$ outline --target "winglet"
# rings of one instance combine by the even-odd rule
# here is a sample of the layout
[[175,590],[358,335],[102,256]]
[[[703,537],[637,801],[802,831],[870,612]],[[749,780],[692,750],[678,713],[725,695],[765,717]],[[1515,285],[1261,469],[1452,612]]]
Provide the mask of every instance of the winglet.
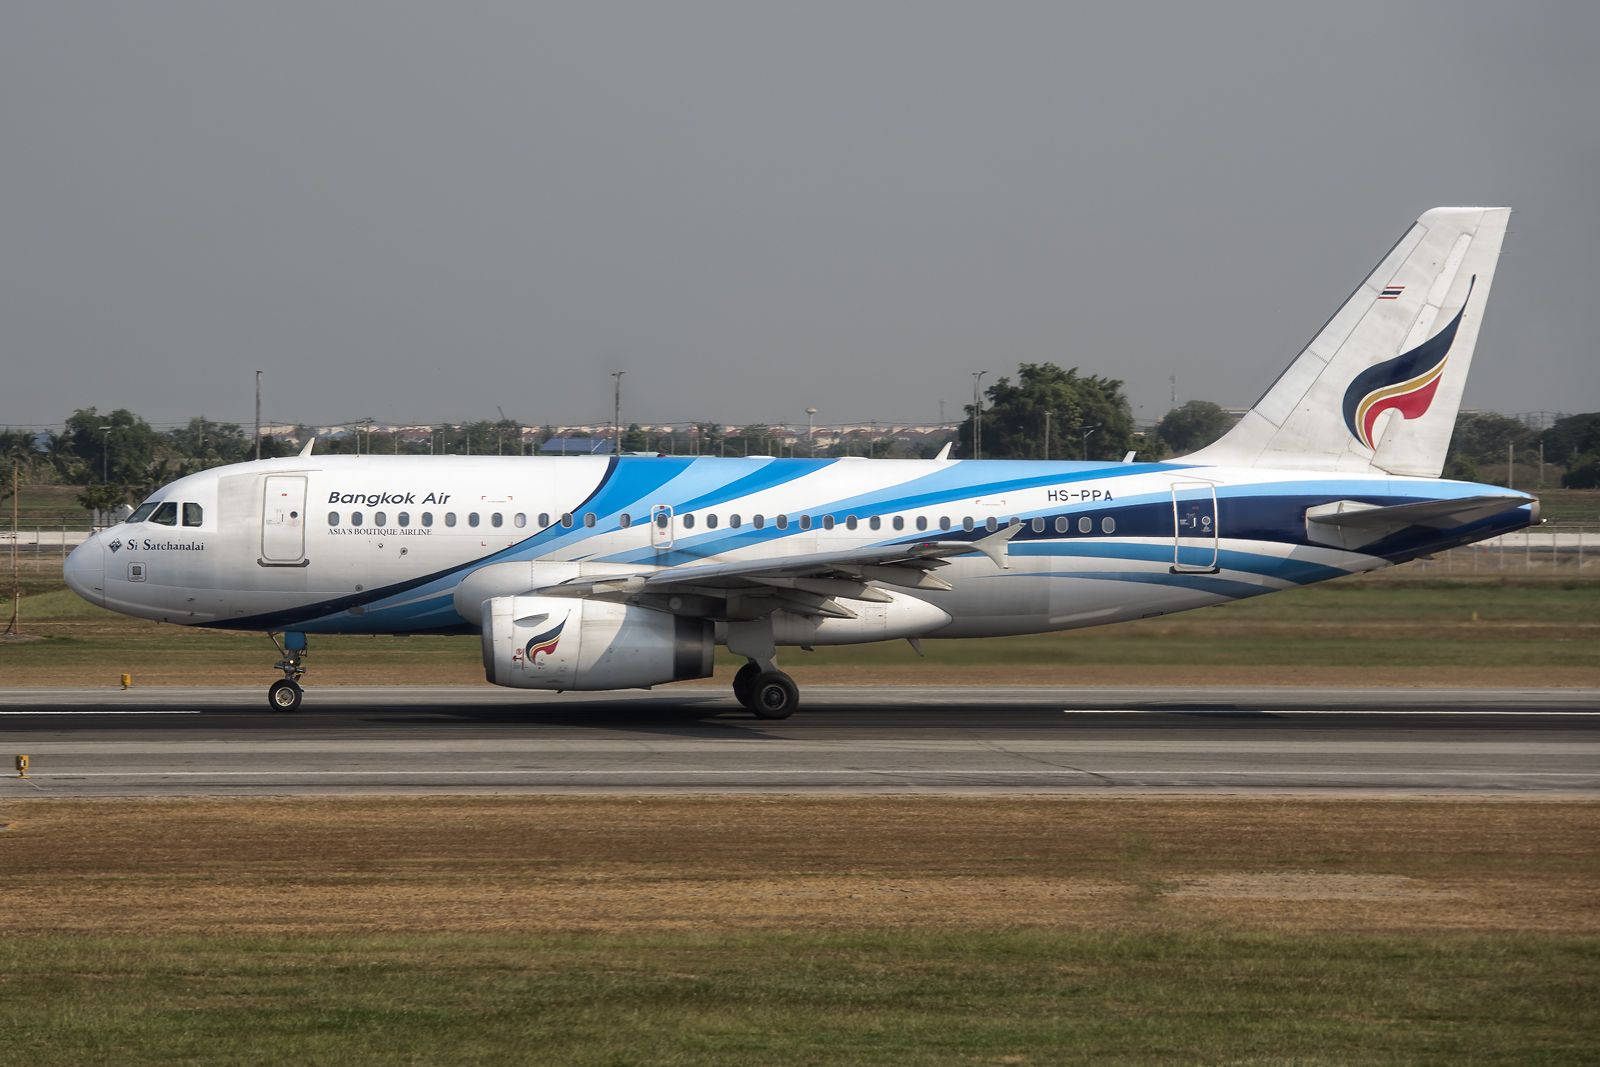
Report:
[[1019,523],[1006,526],[972,543],[971,548],[982,553],[991,559],[1000,569],[1009,569],[1007,548],[1010,540],[1023,528]]
[[316,436],[314,435],[307,440],[307,441],[299,453],[299,457],[307,457],[311,456],[314,445],[316,441]]
[[953,446],[953,442],[946,442],[935,457],[935,461],[946,462],[950,461],[950,455]]

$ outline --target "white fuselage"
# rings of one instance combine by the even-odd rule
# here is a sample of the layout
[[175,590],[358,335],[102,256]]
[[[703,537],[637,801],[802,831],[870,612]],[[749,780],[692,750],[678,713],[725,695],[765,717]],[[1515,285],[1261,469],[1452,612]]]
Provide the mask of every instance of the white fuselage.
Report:
[[[980,553],[954,557],[938,575],[949,588],[912,589],[897,628],[838,626],[821,643],[901,636],[970,637],[1050,631],[1164,614],[1367,570],[1528,523],[1532,511],[1466,531],[1447,530],[1355,551],[1308,538],[1305,510],[1330,501],[1357,499],[1375,505],[1470,496],[1484,486],[1377,475],[1192,467],[1183,464],[973,461],[317,456],[240,464],[188,476],[156,492],[150,501],[178,503],[172,524],[140,520],[109,528],[73,553],[66,570],[73,589],[116,612],[174,623],[278,631],[388,633],[476,630],[480,619],[456,594],[473,575],[509,562],[555,576],[646,572],[701,563],[796,557],[891,543],[980,538],[989,530],[1020,522],[1003,567]],[[930,604],[937,612],[918,614],[911,604]]]

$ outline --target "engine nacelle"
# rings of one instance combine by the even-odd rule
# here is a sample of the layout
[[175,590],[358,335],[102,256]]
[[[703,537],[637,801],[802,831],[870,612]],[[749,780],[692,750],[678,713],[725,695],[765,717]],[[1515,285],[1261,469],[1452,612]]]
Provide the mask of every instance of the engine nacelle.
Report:
[[554,690],[603,690],[646,687],[679,680],[704,678],[712,675],[715,642],[712,623],[704,619],[676,616],[642,607],[591,600],[533,596],[500,596],[482,604],[482,644],[486,677],[494,684],[518,688]]

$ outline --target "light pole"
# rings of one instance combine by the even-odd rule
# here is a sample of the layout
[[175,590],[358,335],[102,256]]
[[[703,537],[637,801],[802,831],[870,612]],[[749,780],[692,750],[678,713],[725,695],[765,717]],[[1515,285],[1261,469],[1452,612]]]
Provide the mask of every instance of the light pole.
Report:
[[808,416],[808,453],[809,457],[814,458],[815,454],[814,439],[814,417],[818,411],[815,407],[809,407],[805,410]]
[[261,388],[263,371],[257,370],[255,374],[256,381],[255,400],[255,457],[258,462],[261,458]]
[[98,427],[103,434],[102,457],[103,461],[102,484],[109,484],[108,472],[109,468],[109,436],[114,428],[113,424],[104,424]]
[[621,380],[626,371],[615,371],[610,373],[614,380],[614,446],[613,455],[621,456],[620,402]]
[[1087,440],[1101,427],[1097,425],[1085,429],[1082,434],[1082,459],[1087,461]]
[[1051,426],[1052,412],[1048,411],[1044,411],[1044,426],[1043,459],[1048,461],[1050,455],[1051,433]]
[[987,371],[971,372],[974,379],[973,430],[973,459],[981,459],[981,399],[980,388],[981,378],[986,375]]

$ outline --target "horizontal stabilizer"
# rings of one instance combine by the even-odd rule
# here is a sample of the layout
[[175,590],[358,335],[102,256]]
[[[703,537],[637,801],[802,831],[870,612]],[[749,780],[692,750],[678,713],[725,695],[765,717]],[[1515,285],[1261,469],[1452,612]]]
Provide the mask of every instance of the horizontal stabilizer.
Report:
[[1442,529],[1469,524],[1536,501],[1521,494],[1496,494],[1441,500],[1431,500],[1384,507],[1348,500],[1337,501],[1307,509],[1305,518],[1308,537],[1313,541],[1348,549],[1354,549],[1405,529],[1415,527]]

